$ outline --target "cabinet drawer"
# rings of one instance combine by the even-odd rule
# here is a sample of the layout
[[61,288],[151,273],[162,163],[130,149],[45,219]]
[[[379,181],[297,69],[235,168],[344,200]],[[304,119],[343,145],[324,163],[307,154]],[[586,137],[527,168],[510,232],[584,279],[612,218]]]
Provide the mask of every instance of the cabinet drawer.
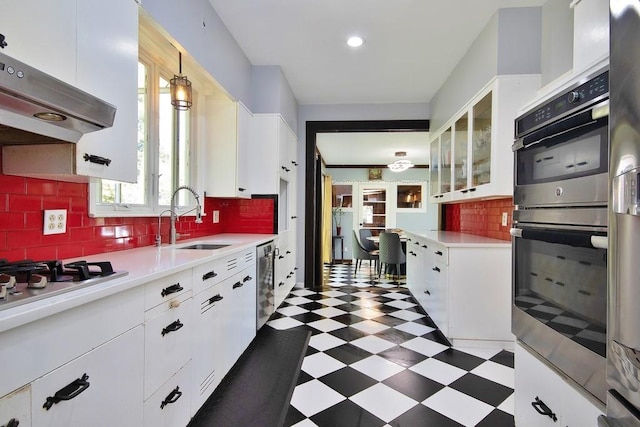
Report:
[[[144,303],[142,287],[137,287],[83,305],[4,332],[0,334],[0,360],[10,361],[11,368],[3,370],[0,385],[0,395],[4,395],[24,385],[117,336],[143,323]],[[20,349],[19,357],[16,357],[16,349]]]
[[28,385],[1,398],[0,399],[0,426],[7,426],[11,420],[18,422],[20,427],[31,427],[31,387]]
[[443,246],[427,242],[425,243],[429,248],[425,249],[427,255],[427,259],[442,263],[442,264],[447,265],[449,264],[449,252],[448,248]]
[[[42,377],[32,383],[32,420],[34,426],[62,427],[111,426],[136,426],[142,424],[143,408],[142,404],[143,358],[143,326],[139,326]],[[68,395],[78,394],[69,400],[63,400],[55,404],[50,400],[57,392]],[[48,411],[44,406],[46,402],[50,402]],[[85,382],[78,381],[86,375]]]
[[183,294],[191,291],[192,287],[192,278],[190,269],[179,273],[172,274],[149,283],[145,285],[145,310],[148,310],[164,302],[167,302]]
[[[214,261],[194,267],[193,272],[194,294],[195,295],[206,289],[223,281],[241,270],[246,259],[247,253],[241,251]],[[255,261],[255,248],[252,256]]]
[[183,426],[187,425],[190,419],[190,409],[191,391],[190,387],[191,369],[191,363],[189,362],[177,372],[166,382],[150,397],[144,402],[144,427],[168,427]]
[[165,311],[146,321],[144,325],[145,337],[144,341],[145,355],[144,394],[145,400],[153,393],[172,375],[190,359],[191,346],[194,327],[192,313],[192,300],[190,296],[182,300],[173,300],[179,301],[180,305]]

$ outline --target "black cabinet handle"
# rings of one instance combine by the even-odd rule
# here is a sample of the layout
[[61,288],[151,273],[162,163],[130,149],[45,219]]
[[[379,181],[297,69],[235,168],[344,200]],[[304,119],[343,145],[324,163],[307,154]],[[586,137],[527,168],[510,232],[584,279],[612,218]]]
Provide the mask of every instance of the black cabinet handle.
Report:
[[469,190],[464,189],[466,190],[462,190],[460,191],[464,194],[466,194]]
[[241,187],[239,188],[238,189],[239,192],[243,192],[247,190],[246,189]]
[[424,293],[428,295],[432,295],[431,294],[429,290],[425,290]]
[[444,254],[440,251],[435,251],[435,254],[441,256]]
[[[8,45],[6,41],[5,40],[5,36],[2,34],[0,34],[0,48],[4,48]],[[13,427],[8,425],[7,427]]]
[[82,377],[75,380],[71,383],[56,392],[53,397],[47,397],[45,402],[43,406],[44,409],[49,410],[53,405],[63,401],[71,400],[87,389],[91,384],[87,381],[89,377],[85,372]]
[[164,336],[171,332],[174,332],[180,329],[185,325],[179,321],[181,320],[178,319],[162,329],[161,334],[163,336]]
[[245,283],[237,282],[233,284],[232,289],[236,289],[242,287],[244,284]]
[[112,160],[107,158],[95,155],[91,155],[87,153],[85,153],[83,157],[85,161],[90,161],[88,162],[104,165],[109,166]]
[[176,388],[172,390],[170,394],[163,400],[160,406],[161,410],[162,409],[169,404],[175,403],[182,395],[182,392],[180,391],[178,386],[176,386]]
[[280,282],[278,285],[279,287],[285,285],[285,283],[284,282]]
[[290,170],[290,169],[284,166],[280,167],[286,172],[289,172]]
[[183,290],[183,287],[181,287],[179,282],[175,284],[163,289],[161,292],[161,296],[164,297],[171,294],[179,292]]
[[298,163],[295,161],[291,161],[291,162],[294,166],[298,166]]
[[422,245],[423,248],[427,249],[429,247],[426,245]]
[[413,243],[416,245],[420,245],[420,242],[417,241]]
[[[9,420],[9,421],[6,425],[6,427],[18,427],[19,425],[19,421],[14,418],[13,418]],[[0,47],[2,47],[2,45],[0,42]]]
[[211,278],[213,278],[217,276],[217,272],[216,274],[213,270],[209,272],[204,274],[202,277],[202,281],[207,280]]
[[410,238],[405,239],[409,242],[413,240]]
[[247,276],[243,278],[243,282],[247,282],[253,279],[252,278],[251,276]]
[[209,304],[213,304],[214,303],[222,300],[224,298],[219,294],[216,295],[212,297],[208,300]]
[[291,254],[291,252],[287,250],[285,254]]
[[432,270],[438,272],[442,271],[437,267],[433,267]]
[[476,188],[471,188],[470,187],[469,192],[475,192],[476,190]]
[[291,219],[297,219],[297,216],[291,216]]
[[555,413],[542,401],[536,395],[535,400],[535,401],[531,403],[535,410],[540,414],[545,416],[549,416],[555,423],[557,421],[557,417]]
[[277,258],[279,259],[283,259],[286,258],[282,255],[281,255]]
[[409,254],[413,256],[417,256],[416,255],[413,251],[409,251]]

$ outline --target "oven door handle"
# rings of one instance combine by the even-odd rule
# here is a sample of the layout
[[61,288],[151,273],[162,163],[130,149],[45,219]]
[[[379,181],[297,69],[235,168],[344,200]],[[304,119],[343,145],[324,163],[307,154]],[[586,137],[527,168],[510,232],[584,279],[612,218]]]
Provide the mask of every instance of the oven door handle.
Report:
[[518,228],[510,228],[510,235],[516,238],[520,238],[543,241],[548,243],[563,244],[578,247],[602,249],[607,249],[608,245],[608,240],[607,236],[597,235],[586,233],[551,230],[524,229]]

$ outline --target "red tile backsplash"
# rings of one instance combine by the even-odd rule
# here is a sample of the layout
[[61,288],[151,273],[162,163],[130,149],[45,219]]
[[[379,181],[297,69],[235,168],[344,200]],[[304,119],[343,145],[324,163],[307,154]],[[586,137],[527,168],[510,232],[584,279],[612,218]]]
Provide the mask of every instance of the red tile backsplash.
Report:
[[[456,231],[503,240],[511,240],[509,230],[511,226],[512,214],[514,207],[512,198],[498,199],[444,205],[445,229],[449,231]],[[506,212],[508,216],[507,226],[502,226],[502,212]]]
[[[92,218],[88,216],[88,185],[84,184],[10,176],[0,173],[0,259],[5,258],[11,261],[26,259],[64,259],[146,246],[155,244],[158,217],[138,217]],[[227,199],[205,198],[203,224],[196,224],[193,217],[181,217],[175,226],[183,239],[223,233],[272,233],[274,228],[274,199]],[[67,233],[54,235],[43,235],[44,209],[68,209]],[[161,222],[162,240],[167,243],[169,237],[169,217],[164,215]],[[220,222],[214,225],[212,221],[214,209],[220,211]]]

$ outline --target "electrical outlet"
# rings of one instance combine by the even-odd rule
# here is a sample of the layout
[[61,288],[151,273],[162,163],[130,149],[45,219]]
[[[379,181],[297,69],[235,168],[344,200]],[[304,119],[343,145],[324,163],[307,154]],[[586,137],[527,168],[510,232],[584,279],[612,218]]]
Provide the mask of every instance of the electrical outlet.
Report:
[[220,221],[220,212],[218,210],[214,210],[213,213],[213,223],[219,223]]
[[67,209],[59,209],[55,210],[44,210],[44,219],[43,234],[46,235],[57,234],[61,234],[66,232],[67,215]]
[[507,226],[508,218],[508,214],[507,212],[503,212],[502,215],[502,221],[501,225],[503,226]]

